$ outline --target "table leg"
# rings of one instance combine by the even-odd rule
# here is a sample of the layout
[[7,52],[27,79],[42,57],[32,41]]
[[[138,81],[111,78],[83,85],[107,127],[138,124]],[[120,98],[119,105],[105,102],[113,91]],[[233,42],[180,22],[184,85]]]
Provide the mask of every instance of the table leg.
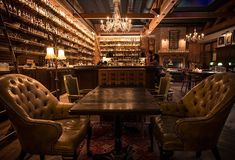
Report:
[[121,153],[122,149],[122,138],[121,140],[122,136],[122,127],[120,115],[116,115],[115,119],[115,123],[114,126],[115,126],[114,130],[115,134],[114,132],[115,138],[115,148],[114,148],[117,153],[117,154]]
[[113,150],[110,152],[102,154],[96,155],[93,156],[93,160],[127,160],[131,159],[132,153],[132,147],[128,145],[127,147],[122,147],[122,123],[120,114],[115,116],[114,127],[114,134],[115,138],[114,145],[114,150]]
[[189,76],[188,85],[188,91],[190,91],[192,86],[192,75],[191,74],[187,75]]

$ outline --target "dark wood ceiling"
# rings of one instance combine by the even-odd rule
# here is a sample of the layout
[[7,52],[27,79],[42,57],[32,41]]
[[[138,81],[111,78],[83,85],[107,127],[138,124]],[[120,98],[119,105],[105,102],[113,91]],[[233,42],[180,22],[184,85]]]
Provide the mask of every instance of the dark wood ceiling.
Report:
[[[183,26],[187,25],[192,26],[200,26],[205,29],[207,33],[210,33],[227,26],[235,25],[234,14],[235,16],[235,0],[179,0],[176,4],[164,18],[157,27],[168,26]],[[151,20],[155,17],[153,10],[160,7],[166,0],[121,0],[120,9],[122,16],[126,17],[126,16],[132,19],[133,29],[139,28],[140,30],[147,26]],[[79,5],[80,11],[79,16],[81,17],[92,26],[97,29],[100,23],[100,19],[104,19],[108,16],[111,17],[113,10],[113,0],[73,0]],[[226,21],[230,21],[224,25],[221,23]]]

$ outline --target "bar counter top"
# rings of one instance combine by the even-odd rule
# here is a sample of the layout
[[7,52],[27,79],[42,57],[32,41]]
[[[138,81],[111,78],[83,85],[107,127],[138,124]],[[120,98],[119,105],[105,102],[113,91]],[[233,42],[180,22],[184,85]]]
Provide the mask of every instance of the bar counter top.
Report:
[[100,66],[96,65],[98,66],[94,66],[90,65],[92,66],[74,66],[73,69],[100,69],[115,68],[145,68],[149,69],[154,68],[160,68],[162,67],[154,66]]

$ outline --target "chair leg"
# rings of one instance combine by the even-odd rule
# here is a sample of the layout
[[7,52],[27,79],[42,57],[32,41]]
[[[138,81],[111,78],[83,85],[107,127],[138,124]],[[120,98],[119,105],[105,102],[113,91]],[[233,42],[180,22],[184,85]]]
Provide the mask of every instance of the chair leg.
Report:
[[77,160],[78,156],[76,150],[75,151],[73,155],[73,160]]
[[212,147],[212,152],[216,160],[221,160],[221,157],[217,147],[216,145],[213,149]]
[[87,155],[90,156],[92,155],[92,153],[90,149],[90,144],[92,133],[92,128],[90,123],[90,119],[89,121],[88,128],[87,142]]
[[150,144],[149,151],[152,152],[153,152],[153,135],[154,121],[154,117],[151,117],[150,119],[149,128],[149,132]]
[[182,92],[184,85],[184,79],[181,86],[181,92]]
[[201,151],[196,151],[196,159],[199,159],[201,156]]
[[40,155],[40,160],[45,160],[45,155]]
[[174,151],[167,150],[163,150],[162,147],[159,146],[160,155],[160,159],[163,160],[169,160],[171,156],[172,157],[174,155]]
[[24,160],[25,157],[27,153],[23,150],[22,149],[19,156],[19,160]]

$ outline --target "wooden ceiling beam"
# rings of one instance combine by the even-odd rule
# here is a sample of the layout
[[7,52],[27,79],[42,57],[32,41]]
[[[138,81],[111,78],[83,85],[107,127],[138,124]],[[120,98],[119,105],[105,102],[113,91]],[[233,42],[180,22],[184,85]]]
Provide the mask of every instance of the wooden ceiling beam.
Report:
[[[152,33],[152,32],[162,20],[164,17],[165,19],[165,17],[178,1],[179,0],[166,0],[162,1],[162,4],[158,4],[159,7],[160,5],[160,15],[154,17],[149,24],[149,25],[145,27],[144,34],[147,35],[151,33]],[[155,3],[154,3],[152,8],[153,10],[153,7],[156,7],[156,3],[159,1],[156,0]]]
[[126,36],[131,35],[140,35],[141,34],[140,30],[138,33],[138,31],[132,32],[133,31],[129,32],[99,32],[99,36],[109,36],[122,35]]
[[235,12],[231,11],[227,12],[174,12],[166,16],[164,19],[169,20],[188,19],[214,19],[220,17],[233,17],[235,16]]
[[[126,17],[130,19],[152,19],[155,17],[152,14],[148,13],[126,13],[128,14],[123,14],[120,16],[125,18]],[[112,15],[111,13],[80,13],[81,16],[85,19],[107,19],[105,18],[110,17],[111,19]]]
[[235,18],[230,18],[230,19],[225,21],[221,23],[216,23],[218,24],[211,26],[213,27],[209,27],[206,29],[204,29],[204,33],[206,34],[210,34],[216,32],[230,27],[235,25]]

